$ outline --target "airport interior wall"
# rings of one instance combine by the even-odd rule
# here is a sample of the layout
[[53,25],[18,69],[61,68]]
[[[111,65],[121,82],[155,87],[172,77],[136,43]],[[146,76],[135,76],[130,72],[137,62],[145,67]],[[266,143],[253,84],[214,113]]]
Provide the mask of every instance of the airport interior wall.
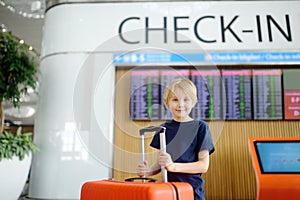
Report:
[[[254,120],[238,121],[232,120],[230,121],[208,121],[215,143],[216,151],[211,155],[210,166],[208,173],[204,174],[206,195],[206,199],[256,199],[256,182],[254,168],[253,168],[248,145],[248,138],[255,137],[294,137],[299,136],[300,129],[300,125],[299,121],[275,120]],[[132,158],[132,154],[134,155],[140,152],[138,133],[139,128],[152,125],[159,125],[164,121],[132,121],[128,113],[128,104],[127,100],[130,99],[130,79],[128,75],[128,69],[123,68],[116,71],[116,82],[121,82],[116,86],[115,110],[114,141],[114,167],[113,178],[119,180],[123,180],[130,177],[136,177],[135,171],[139,158],[137,155]],[[148,145],[152,136],[146,138],[145,146],[147,152],[153,151]],[[151,164],[155,159],[155,155],[149,154],[147,158]],[[160,180],[160,175],[156,175],[155,178]],[[122,153],[119,149],[123,149]]]

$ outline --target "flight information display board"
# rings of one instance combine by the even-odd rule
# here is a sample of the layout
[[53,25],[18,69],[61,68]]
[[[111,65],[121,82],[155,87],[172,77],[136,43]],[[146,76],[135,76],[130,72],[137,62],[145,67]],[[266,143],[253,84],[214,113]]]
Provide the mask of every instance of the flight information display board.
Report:
[[[131,70],[130,103],[130,116],[132,120],[168,120],[172,118],[170,111],[164,105],[163,99],[165,87],[173,80],[177,78],[187,78],[194,82],[197,88],[198,101],[191,113],[191,117],[196,119],[213,120],[281,120],[285,114],[285,119],[294,120],[300,119],[300,87],[298,83],[298,79],[300,71],[294,70],[285,70],[285,75],[282,76],[282,69],[203,69],[199,70],[193,69],[148,69]],[[285,103],[283,106],[283,98]]]
[[251,71],[252,70],[249,69],[245,70],[222,70],[222,77],[226,93],[226,119],[234,120],[251,119],[252,119],[252,115],[251,92]]
[[282,71],[279,69],[270,69],[266,70],[252,70],[253,88],[253,109],[254,119],[283,119],[283,115],[282,92]]
[[196,105],[192,111],[192,117],[196,119],[208,119],[212,120],[215,119],[217,120],[225,118],[223,110],[222,101],[222,83],[221,74],[219,70],[191,70],[191,79],[197,88],[197,93],[198,101]]
[[159,70],[136,70],[131,72],[131,79],[130,86],[131,90],[130,99],[130,115],[131,119],[136,120],[147,120],[151,119],[156,120],[160,119],[160,115],[161,99],[160,95],[159,74]]

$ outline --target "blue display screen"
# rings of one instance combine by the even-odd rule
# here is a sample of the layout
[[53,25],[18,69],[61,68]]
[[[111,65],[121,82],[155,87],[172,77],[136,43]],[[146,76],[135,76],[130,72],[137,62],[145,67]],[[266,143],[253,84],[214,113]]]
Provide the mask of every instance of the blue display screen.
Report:
[[286,174],[293,173],[297,174],[300,173],[300,141],[256,141],[255,146],[258,157],[261,173],[276,174]]

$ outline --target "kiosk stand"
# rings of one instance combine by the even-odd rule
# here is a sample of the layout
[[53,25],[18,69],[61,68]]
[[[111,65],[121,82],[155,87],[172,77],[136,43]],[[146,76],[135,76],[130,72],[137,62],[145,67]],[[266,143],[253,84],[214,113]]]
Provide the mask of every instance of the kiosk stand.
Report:
[[257,200],[270,200],[270,199],[274,200],[278,199],[299,200],[300,196],[300,138],[249,138],[249,146],[255,172],[256,176],[257,186]]

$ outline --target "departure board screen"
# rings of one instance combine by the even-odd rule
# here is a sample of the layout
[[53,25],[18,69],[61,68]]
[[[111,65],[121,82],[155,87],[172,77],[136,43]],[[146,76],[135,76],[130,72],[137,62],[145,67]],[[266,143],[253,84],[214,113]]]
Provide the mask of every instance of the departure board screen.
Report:
[[[190,75],[190,70],[180,70],[170,69],[168,70],[162,70],[160,71],[161,81],[160,80],[161,88],[161,92],[160,96],[162,101],[162,104],[165,104],[163,103],[164,91],[165,87],[173,80],[177,78],[184,78],[188,79]],[[172,115],[170,111],[164,106],[163,106],[161,110],[161,119],[164,120],[172,119]]]
[[222,102],[222,83],[221,74],[219,70],[191,70],[191,79],[197,88],[197,93],[198,101],[196,105],[192,111],[192,117],[196,119],[208,119],[212,120],[214,119],[218,120],[220,119],[224,119],[223,109]]
[[233,120],[239,120],[252,119],[251,88],[251,70],[222,70],[222,76],[225,89],[226,93],[226,107],[226,119]]
[[160,119],[161,101],[160,93],[159,76],[159,70],[136,70],[131,72],[131,79],[130,86],[131,90],[130,99],[130,115],[131,119],[136,120],[147,120],[151,119],[156,120]]
[[[191,117],[195,119],[212,120],[279,120],[284,118],[291,120],[300,119],[299,92],[298,85],[293,83],[297,82],[299,71],[293,70],[285,70],[285,86],[283,95],[283,74],[281,69],[202,69],[198,70],[194,69],[165,69],[148,69],[144,69],[132,70],[130,77],[130,118],[133,120],[167,120],[172,119],[172,114],[165,106],[163,101],[165,87],[173,80],[177,78],[186,78],[191,80],[197,88],[197,93],[198,101],[191,113]],[[285,99],[285,105],[283,105],[283,99]],[[285,93],[285,98],[282,97]]]
[[279,69],[269,69],[267,70],[253,70],[252,72],[253,84],[252,82],[253,88],[253,109],[254,119],[283,119],[283,115],[282,92],[282,71]]

